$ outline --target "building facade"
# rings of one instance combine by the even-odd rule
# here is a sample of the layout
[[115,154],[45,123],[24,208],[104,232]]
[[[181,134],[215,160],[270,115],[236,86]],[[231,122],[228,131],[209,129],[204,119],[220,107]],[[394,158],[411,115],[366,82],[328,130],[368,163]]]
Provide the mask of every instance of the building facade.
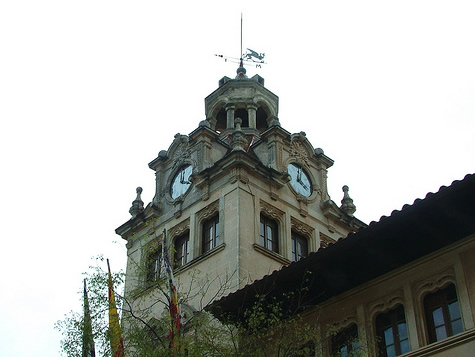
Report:
[[[475,175],[467,175],[463,180],[458,181],[403,208],[336,243],[257,281],[215,302],[210,309],[219,318],[242,320],[244,312],[256,303],[256,296],[264,297],[269,301],[282,301],[282,297],[305,288],[305,295],[298,295],[300,300],[284,301],[289,311],[297,307],[296,315],[315,327],[318,332],[313,337],[314,348],[310,356],[473,356],[475,352],[475,228]],[[305,345],[310,342],[302,339],[301,344]]]

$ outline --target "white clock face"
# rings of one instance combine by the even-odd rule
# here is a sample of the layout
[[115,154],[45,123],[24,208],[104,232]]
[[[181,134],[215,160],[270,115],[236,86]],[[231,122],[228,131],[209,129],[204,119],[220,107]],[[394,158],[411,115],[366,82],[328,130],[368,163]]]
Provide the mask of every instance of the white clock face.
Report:
[[296,192],[306,197],[310,196],[312,192],[312,187],[310,179],[308,175],[302,168],[302,167],[296,164],[288,164],[288,172],[291,177],[290,183]]
[[178,172],[174,177],[171,184],[170,193],[171,197],[174,199],[186,193],[191,185],[190,177],[192,173],[192,165],[185,165],[180,168]]

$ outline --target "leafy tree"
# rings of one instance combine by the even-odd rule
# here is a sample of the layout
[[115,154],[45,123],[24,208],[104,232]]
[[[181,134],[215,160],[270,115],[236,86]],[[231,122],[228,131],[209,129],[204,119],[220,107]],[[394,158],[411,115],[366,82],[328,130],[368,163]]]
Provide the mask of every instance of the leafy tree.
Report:
[[[84,273],[88,288],[89,305],[91,314],[92,326],[92,334],[94,339],[96,350],[96,356],[110,356],[110,342],[108,334],[108,314],[109,310],[108,299],[108,273],[102,268],[105,264],[104,258],[100,256],[95,258],[96,264],[89,267],[89,272]],[[82,342],[84,330],[84,316],[82,312],[78,313],[74,311],[70,311],[62,320],[56,322],[55,328],[61,332],[63,336],[61,343],[61,350],[63,355],[68,356],[82,356]],[[113,282],[115,287],[123,285],[125,275],[123,272],[112,273]],[[116,300],[117,307],[120,311],[123,299],[119,296]],[[83,292],[81,289],[80,294],[82,300]]]
[[[152,286],[142,287],[131,293],[135,301],[133,305],[120,294],[115,291],[117,307],[121,313],[121,323],[127,327],[123,331],[126,356],[146,357],[150,356],[197,357],[207,356],[238,357],[252,356],[261,357],[273,356],[280,357],[315,356],[315,349],[322,343],[318,338],[316,324],[307,322],[298,312],[302,311],[301,303],[306,292],[305,285],[298,291],[285,294],[279,298],[271,297],[264,293],[256,293],[255,300],[251,307],[244,311],[239,319],[220,316],[220,321],[206,311],[206,301],[199,298],[208,295],[211,285],[220,287],[211,300],[218,298],[229,289],[232,276],[211,279],[201,278],[198,271],[190,272],[192,284],[179,289],[180,305],[183,317],[183,324],[181,340],[181,349],[177,351],[171,350],[169,339],[169,320],[166,312],[169,301],[168,293],[160,277]],[[107,273],[104,269],[104,258],[98,257],[96,265],[90,267],[90,272],[86,274],[93,331],[97,357],[111,356],[108,329]],[[57,322],[55,326],[64,335],[61,344],[62,355],[69,356],[81,356],[83,329],[83,315],[72,311],[62,320]],[[113,274],[114,287],[122,286],[124,279],[124,272]],[[154,302],[139,310],[137,300],[141,298]],[[192,309],[188,303],[192,301],[199,301],[199,309]],[[163,309],[154,309],[156,304],[162,304]],[[162,316],[157,316],[156,311],[163,311]]]

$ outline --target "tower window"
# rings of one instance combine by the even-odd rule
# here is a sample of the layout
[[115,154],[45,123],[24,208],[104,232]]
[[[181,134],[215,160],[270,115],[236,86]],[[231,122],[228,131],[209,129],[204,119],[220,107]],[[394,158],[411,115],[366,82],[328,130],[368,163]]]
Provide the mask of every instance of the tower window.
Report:
[[331,344],[331,348],[332,356],[344,357],[351,356],[360,356],[360,350],[358,336],[357,326],[354,324],[337,333],[332,337]]
[[212,218],[204,222],[203,227],[203,253],[204,253],[214,248],[220,244],[219,231],[219,215],[217,215]]
[[145,266],[146,272],[145,283],[146,287],[150,287],[156,282],[158,281],[161,275],[161,267],[162,263],[161,254],[161,247],[157,247],[149,252],[146,257],[146,261]]
[[456,287],[452,284],[447,287],[427,295],[424,299],[424,306],[426,317],[429,338],[429,342],[436,342],[463,331],[463,327],[459,305],[455,288]]
[[260,244],[267,249],[275,252],[279,254],[278,239],[278,229],[276,221],[273,220],[261,214],[260,219]]
[[409,343],[406,320],[405,319],[404,307],[400,304],[398,307],[390,311],[378,315],[376,319],[376,328],[379,345],[379,356],[390,357],[401,355],[410,351]]
[[308,242],[306,238],[292,231],[291,237],[292,243],[292,261],[297,261],[307,256],[308,254]]
[[188,232],[184,234],[175,239],[175,243],[174,245],[175,249],[174,264],[175,267],[179,267],[185,265],[189,260],[189,232]]

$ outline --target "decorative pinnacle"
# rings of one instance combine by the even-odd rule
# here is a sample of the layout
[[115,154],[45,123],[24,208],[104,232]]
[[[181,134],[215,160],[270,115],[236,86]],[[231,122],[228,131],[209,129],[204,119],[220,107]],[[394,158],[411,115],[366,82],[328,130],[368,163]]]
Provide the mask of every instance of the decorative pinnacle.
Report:
[[231,140],[232,151],[246,151],[246,147],[248,143],[246,139],[245,135],[241,128],[242,120],[241,118],[235,118],[234,123],[235,121],[235,129],[231,135],[232,135],[232,142]]
[[350,197],[348,192],[350,188],[346,185],[345,184],[342,188],[342,189],[344,193],[343,199],[341,201],[342,205],[341,205],[340,209],[347,213],[348,215],[352,216],[355,211],[356,211],[356,207],[353,203],[353,201]]
[[144,203],[141,199],[141,194],[143,190],[141,187],[137,187],[136,191],[137,195],[136,199],[132,202],[132,205],[130,209],[129,208],[129,213],[134,217],[143,212],[144,208]]

